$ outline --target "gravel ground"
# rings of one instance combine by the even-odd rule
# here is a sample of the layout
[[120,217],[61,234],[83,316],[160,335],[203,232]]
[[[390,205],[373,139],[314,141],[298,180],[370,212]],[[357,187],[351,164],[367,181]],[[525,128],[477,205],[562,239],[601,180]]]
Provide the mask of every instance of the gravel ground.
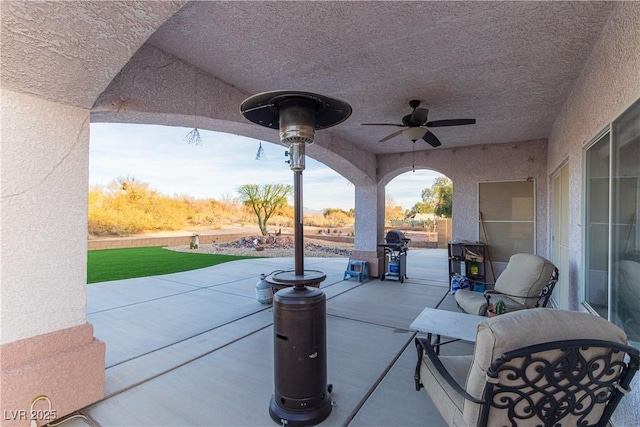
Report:
[[[265,238],[261,236],[249,236],[234,242],[201,245],[196,249],[191,249],[189,245],[169,247],[167,249],[176,251],[197,253],[265,257],[294,257],[294,243],[293,238],[287,236],[269,237]],[[353,251],[353,244],[327,241],[314,239],[305,237],[304,241],[305,245],[305,256],[314,257],[348,257],[352,255]]]

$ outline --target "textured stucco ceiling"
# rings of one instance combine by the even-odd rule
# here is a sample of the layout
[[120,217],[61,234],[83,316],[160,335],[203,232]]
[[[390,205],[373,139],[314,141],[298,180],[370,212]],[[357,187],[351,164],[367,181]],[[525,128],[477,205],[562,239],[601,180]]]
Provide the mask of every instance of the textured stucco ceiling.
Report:
[[102,1],[15,1],[1,0],[0,5],[1,30],[0,39],[1,66],[0,71],[2,87],[42,97],[69,105],[90,108],[98,96],[158,26],[182,7],[185,1],[142,2]]
[[[271,90],[298,89],[338,97],[351,104],[354,114],[344,123],[326,132],[370,155],[411,151],[412,143],[399,136],[383,144],[377,141],[399,128],[360,125],[372,122],[400,123],[403,116],[410,113],[409,100],[418,99],[430,110],[429,119],[476,118],[477,125],[431,129],[442,140],[442,148],[543,139],[549,136],[550,130],[599,38],[616,2],[369,2],[209,1],[175,2],[46,2],[2,1],[2,87],[94,110],[97,118],[107,96],[105,88],[127,69],[127,61],[136,54],[158,48],[242,96]],[[192,71],[170,89],[160,85],[136,88],[145,80],[133,76],[128,92],[117,92],[118,99],[126,99],[134,91],[169,91],[191,86]],[[239,101],[232,97],[224,103],[212,98],[202,110],[227,109],[238,116]],[[425,142],[416,143],[417,150],[432,150]],[[184,119],[188,111],[166,113]],[[120,120],[116,115],[102,120]]]
[[417,99],[430,110],[429,119],[476,118],[477,125],[432,129],[446,147],[531,140],[547,137],[554,121],[582,70],[615,4],[609,2],[193,2],[183,8],[150,37],[149,43],[209,73],[224,82],[250,94],[279,89],[301,89],[338,97],[352,104],[353,116],[331,132],[371,153],[389,153],[409,150],[411,143],[399,137],[385,143],[376,142],[399,128],[360,126],[369,122],[400,123],[402,116],[411,112],[408,100]]

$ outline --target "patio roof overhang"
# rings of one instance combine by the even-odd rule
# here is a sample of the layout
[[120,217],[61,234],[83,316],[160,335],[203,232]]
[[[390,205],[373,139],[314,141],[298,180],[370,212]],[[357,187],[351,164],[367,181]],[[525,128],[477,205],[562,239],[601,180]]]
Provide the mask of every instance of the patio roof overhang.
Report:
[[[375,180],[374,172],[357,163],[353,151],[364,157],[412,151],[412,142],[400,136],[383,143],[377,141],[400,128],[360,125],[364,123],[400,123],[403,116],[411,112],[410,99],[421,100],[430,120],[476,118],[476,125],[438,128],[432,132],[443,142],[439,149],[546,139],[556,119],[600,36],[616,2],[167,2],[124,5],[115,2],[47,4],[37,5],[46,20],[29,19],[33,4],[2,3],[14,12],[12,25],[3,25],[3,56],[26,57],[31,60],[3,62],[3,85],[78,106],[93,107],[92,121],[148,122],[192,126],[191,114],[204,117],[201,126],[276,141],[277,134],[254,129],[243,120],[238,107],[247,95],[278,89],[308,90],[341,98],[353,105],[353,116],[318,140],[318,147],[308,153],[348,176],[348,167],[340,167],[340,162],[355,163],[365,176],[347,177],[355,181]],[[45,40],[56,38],[54,28],[71,28],[78,43],[50,43]],[[27,27],[41,42],[26,47],[19,29]],[[194,81],[198,73],[198,111],[193,111]],[[420,140],[415,149],[427,151],[435,149]]]

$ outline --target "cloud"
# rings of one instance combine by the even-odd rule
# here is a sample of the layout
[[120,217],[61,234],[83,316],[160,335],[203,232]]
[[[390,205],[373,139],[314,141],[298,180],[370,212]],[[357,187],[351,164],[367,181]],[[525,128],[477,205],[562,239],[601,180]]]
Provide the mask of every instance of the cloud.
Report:
[[[149,184],[151,188],[170,196],[181,194],[199,198],[221,199],[226,196],[237,197],[237,188],[244,184],[293,184],[293,174],[288,165],[284,154],[286,147],[268,142],[262,142],[264,153],[262,160],[255,160],[260,141],[245,137],[210,131],[200,130],[203,144],[199,146],[188,145],[184,137],[192,129],[168,126],[101,123],[92,123],[90,138],[90,162],[89,179],[91,185],[105,185],[119,177],[131,176]],[[348,210],[354,207],[354,186],[339,174],[321,163],[307,157],[305,170],[303,174],[303,200],[305,208],[320,210],[328,208],[337,208]],[[419,201],[422,189],[431,186],[438,173],[431,171],[417,171],[403,174],[392,181],[387,187],[387,193],[407,210]]]

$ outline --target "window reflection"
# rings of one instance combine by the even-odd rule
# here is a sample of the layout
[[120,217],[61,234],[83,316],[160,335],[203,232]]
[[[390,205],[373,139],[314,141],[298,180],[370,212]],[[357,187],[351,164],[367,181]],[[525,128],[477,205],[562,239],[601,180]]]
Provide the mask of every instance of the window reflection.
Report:
[[612,194],[612,221],[611,225],[612,241],[612,293],[610,319],[622,327],[633,341],[640,342],[640,175],[640,101],[612,124],[613,161]]
[[588,226],[585,237],[586,259],[586,301],[596,312],[623,328],[634,345],[640,345],[640,99],[611,125],[611,132],[604,135],[586,151],[586,222]]
[[603,317],[608,318],[608,270],[609,212],[610,150],[609,133],[607,133],[588,149],[586,163],[587,203],[586,222],[588,226],[586,238],[586,301]]

